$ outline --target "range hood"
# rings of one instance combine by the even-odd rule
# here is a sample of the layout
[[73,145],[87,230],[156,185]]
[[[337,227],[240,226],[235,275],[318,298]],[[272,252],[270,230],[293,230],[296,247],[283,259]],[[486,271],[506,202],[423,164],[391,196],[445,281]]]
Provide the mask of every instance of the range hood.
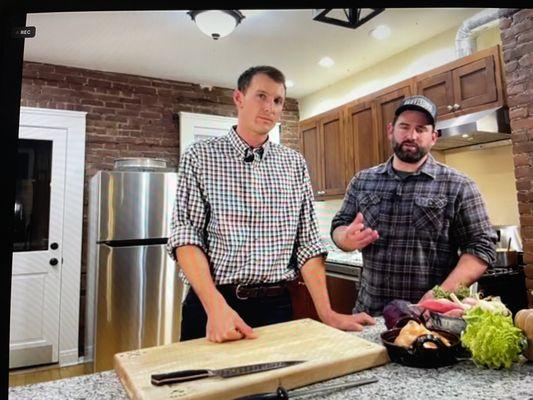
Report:
[[440,135],[436,143],[433,147],[434,150],[445,150],[505,140],[509,140],[511,132],[508,110],[506,107],[500,107],[464,115],[437,122],[436,129]]

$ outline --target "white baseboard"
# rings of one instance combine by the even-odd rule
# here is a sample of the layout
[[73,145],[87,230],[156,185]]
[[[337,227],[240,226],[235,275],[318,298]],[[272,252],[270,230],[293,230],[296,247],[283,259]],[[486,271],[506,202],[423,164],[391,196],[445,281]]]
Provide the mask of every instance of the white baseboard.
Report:
[[76,348],[74,349],[64,350],[60,352],[59,357],[59,363],[60,367],[61,367],[80,364],[80,357],[78,357],[78,349]]

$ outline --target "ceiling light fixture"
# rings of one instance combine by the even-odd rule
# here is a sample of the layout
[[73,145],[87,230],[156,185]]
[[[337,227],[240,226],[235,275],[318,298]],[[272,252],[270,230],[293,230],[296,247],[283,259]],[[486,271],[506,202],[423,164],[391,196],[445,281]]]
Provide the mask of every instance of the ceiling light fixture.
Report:
[[201,31],[215,40],[217,40],[230,34],[235,28],[245,17],[239,10],[192,10],[187,13],[196,24]]
[[334,60],[329,57],[325,56],[327,57],[324,57],[317,63],[321,66],[327,68],[331,67],[335,64]]
[[363,24],[386,9],[383,8],[369,9],[350,8],[352,9],[313,9],[313,20],[354,29]]
[[375,38],[381,40],[385,39],[389,37],[391,33],[391,29],[386,25],[380,25],[370,31],[370,34]]

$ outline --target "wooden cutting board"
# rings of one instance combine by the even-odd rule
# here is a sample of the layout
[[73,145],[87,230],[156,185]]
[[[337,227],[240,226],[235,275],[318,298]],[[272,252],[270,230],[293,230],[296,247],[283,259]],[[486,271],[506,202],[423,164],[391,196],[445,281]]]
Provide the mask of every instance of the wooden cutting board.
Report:
[[[302,386],[384,364],[389,361],[386,349],[382,346],[310,319],[303,319],[254,329],[259,335],[258,339],[221,343],[213,343],[204,338],[116,354],[114,358],[114,367],[130,398],[135,400],[192,399],[203,399],[224,400],[261,392],[274,391],[280,384],[289,389]],[[215,369],[267,362],[286,361],[291,360],[306,360],[306,362],[293,366],[270,371],[224,379],[216,377],[165,386],[153,386],[150,382],[150,374],[189,369]]]

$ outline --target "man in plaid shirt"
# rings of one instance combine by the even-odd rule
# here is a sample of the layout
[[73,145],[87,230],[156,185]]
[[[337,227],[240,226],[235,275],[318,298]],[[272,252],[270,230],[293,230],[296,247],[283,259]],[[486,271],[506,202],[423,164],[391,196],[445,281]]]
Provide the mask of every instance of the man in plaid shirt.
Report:
[[282,73],[272,66],[251,67],[240,76],[233,97],[238,113],[238,124],[225,136],[196,143],[190,146],[180,160],[176,200],[167,247],[170,254],[181,265],[180,277],[192,286],[183,304],[182,313],[181,341],[206,336],[210,341],[219,342],[257,337],[252,327],[287,321],[292,318],[291,301],[286,283],[295,279],[301,274],[314,302],[318,315],[327,324],[343,330],[361,330],[363,325],[376,323],[368,314],[345,315],[334,312],[331,308],[325,281],[324,257],[327,252],[319,236],[314,209],[312,189],[305,161],[299,153],[281,145],[269,141],[268,134],[280,119],[286,93],[285,79]]
[[342,207],[332,221],[331,231],[334,242],[345,251],[362,250],[363,260],[362,278],[355,310],[368,312],[372,315],[379,315],[387,303],[395,299],[403,299],[414,303],[433,296],[431,289],[437,284],[449,291],[455,291],[460,285],[468,286],[479,279],[488,265],[495,261],[495,245],[497,237],[490,223],[484,203],[475,183],[465,175],[436,161],[429,153],[438,136],[435,130],[436,105],[425,96],[413,96],[405,99],[396,110],[394,122],[388,124],[387,133],[395,153],[387,162],[372,168],[358,172],[349,184]]

